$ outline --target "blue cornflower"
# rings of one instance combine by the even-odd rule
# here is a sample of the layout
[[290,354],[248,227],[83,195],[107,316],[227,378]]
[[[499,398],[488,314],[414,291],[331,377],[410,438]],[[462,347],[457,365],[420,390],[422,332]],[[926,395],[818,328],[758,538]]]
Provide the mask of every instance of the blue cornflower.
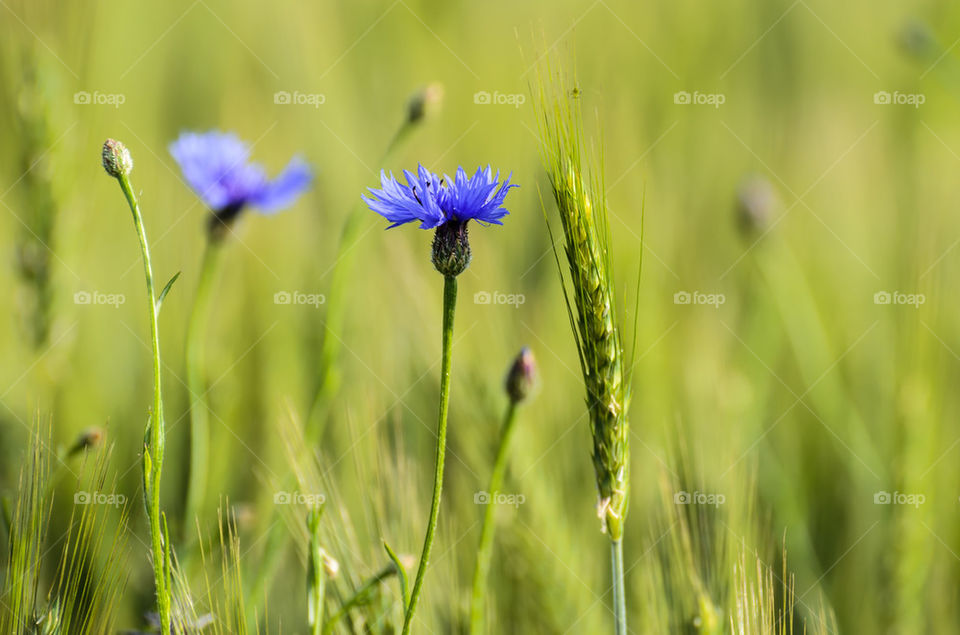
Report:
[[249,161],[250,147],[233,134],[211,131],[206,133],[184,133],[170,145],[169,151],[179,165],[188,184],[212,210],[216,221],[228,222],[247,206],[254,207],[265,213],[271,213],[290,206],[310,185],[312,178],[311,169],[302,158],[294,157],[279,175],[269,180],[262,165]]
[[509,213],[502,206],[507,192],[517,185],[511,185],[509,176],[503,183],[499,182],[499,171],[494,175],[490,167],[477,169],[473,177],[468,177],[462,167],[457,169],[456,180],[446,175],[442,178],[419,165],[417,175],[405,170],[406,185],[402,184],[391,175],[381,172],[381,189],[368,188],[372,197],[361,196],[370,209],[380,214],[392,223],[391,228],[410,222],[420,221],[420,229],[434,229],[446,223],[454,222],[465,223],[471,219],[481,223],[502,224],[500,220]]
[[502,224],[501,219],[509,213],[503,206],[504,199],[510,189],[518,186],[509,184],[510,176],[500,184],[499,171],[494,175],[490,167],[477,169],[473,177],[468,177],[462,167],[457,169],[456,180],[446,176],[442,178],[419,165],[417,175],[405,170],[406,185],[400,183],[392,174],[388,177],[385,172],[381,172],[381,189],[369,188],[371,197],[361,195],[368,207],[392,223],[387,229],[419,220],[421,229],[435,229],[432,251],[432,260],[436,269],[448,278],[454,278],[467,268],[472,258],[467,229],[468,222],[473,219],[482,224]]

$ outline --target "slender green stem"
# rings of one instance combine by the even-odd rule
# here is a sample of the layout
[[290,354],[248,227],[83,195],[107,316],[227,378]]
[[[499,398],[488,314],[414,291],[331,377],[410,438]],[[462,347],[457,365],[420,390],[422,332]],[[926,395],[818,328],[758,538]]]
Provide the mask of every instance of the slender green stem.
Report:
[[[356,245],[359,233],[363,226],[362,220],[368,212],[366,204],[360,201],[350,211],[341,230],[336,260],[331,271],[331,278],[326,305],[325,333],[321,345],[318,375],[319,383],[305,428],[305,439],[309,448],[319,442],[327,417],[329,406],[340,386],[340,374],[337,366],[342,342],[341,335],[346,318],[346,310],[349,304],[344,299],[351,289],[350,283],[356,252]],[[396,132],[380,160],[378,165],[385,166],[404,144],[415,126],[406,120]]]
[[491,563],[493,540],[495,529],[494,521],[496,508],[493,499],[502,486],[507,463],[508,449],[513,435],[517,403],[511,400],[505,415],[501,431],[498,448],[489,483],[488,492],[491,498],[485,509],[483,522],[473,579],[470,614],[470,634],[482,632],[484,607],[484,593]]
[[[325,593],[325,580],[322,575],[318,575],[317,586],[312,589],[312,602],[322,613]],[[311,635],[322,635],[322,615],[319,615],[310,625],[310,631]]]
[[322,635],[323,613],[326,584],[326,578],[322,570],[315,568],[313,575],[314,579],[310,589],[310,602],[315,612],[310,618],[310,631],[311,635]]
[[154,380],[154,400],[152,414],[149,425],[149,443],[145,450],[149,455],[149,461],[144,464],[144,479],[151,536],[153,564],[161,632],[170,633],[170,610],[171,602],[169,594],[167,560],[167,546],[161,523],[160,498],[160,483],[164,453],[165,435],[162,398],[160,346],[159,339],[158,314],[149,247],[138,202],[127,174],[120,174],[117,178],[131,210],[141,249],[147,290],[149,300]]
[[403,634],[409,633],[420,596],[438,522],[443,477],[447,426],[447,417],[449,401],[453,331],[453,327],[457,294],[457,281],[455,277],[445,276],[443,302],[442,355],[440,400],[437,438],[436,461],[433,495],[429,520],[418,570],[405,616]]
[[613,582],[614,604],[614,611],[616,631],[616,635],[625,635],[628,631],[627,626],[623,561],[622,538],[611,541],[611,561]]
[[360,203],[350,211],[342,227],[336,261],[332,269],[326,304],[327,310],[319,359],[318,386],[305,428],[304,434],[307,447],[312,448],[321,438],[331,403],[340,386],[340,374],[337,362],[340,355],[343,328],[346,318],[346,309],[349,304],[345,300],[350,288],[350,280],[356,253],[356,242],[361,229],[365,206]]
[[310,559],[308,571],[308,619],[311,635],[322,635],[323,615],[326,581],[324,562],[325,553],[320,543],[320,520],[322,513],[322,507],[309,510],[307,520],[308,530],[310,534]]
[[222,249],[222,240],[211,236],[208,240],[204,252],[200,276],[189,321],[185,350],[187,381],[190,403],[190,468],[184,519],[184,538],[189,542],[194,533],[195,519],[200,513],[206,488],[209,438],[209,408],[207,400],[206,373],[206,333],[210,310],[213,285],[219,273]]
[[[341,231],[336,259],[331,272],[331,281],[325,304],[327,308],[325,333],[321,345],[318,375],[318,387],[304,429],[304,456],[311,452],[321,439],[331,403],[339,388],[340,376],[338,365],[342,343],[341,335],[346,317],[347,295],[350,291],[350,282],[356,250],[357,237],[363,225],[362,220],[367,211],[366,205],[360,202],[351,209]],[[263,564],[257,568],[255,576],[246,596],[248,603],[259,602],[264,595],[264,591],[276,574],[287,539],[283,523],[275,523],[268,535]],[[405,119],[393,137],[380,160],[379,165],[384,166],[404,146],[415,126]]]

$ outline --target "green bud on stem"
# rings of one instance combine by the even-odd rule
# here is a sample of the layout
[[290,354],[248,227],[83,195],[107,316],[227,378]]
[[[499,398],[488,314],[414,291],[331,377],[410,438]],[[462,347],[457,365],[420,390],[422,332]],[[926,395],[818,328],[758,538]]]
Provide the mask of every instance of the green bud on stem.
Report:
[[105,171],[111,176],[118,178],[122,176],[129,175],[133,168],[133,161],[129,152],[122,143],[113,139],[107,139],[103,145],[102,154],[102,161]]
[[468,238],[467,221],[450,220],[436,228],[436,231],[432,247],[432,261],[437,271],[447,277],[456,277],[469,266],[472,256]]

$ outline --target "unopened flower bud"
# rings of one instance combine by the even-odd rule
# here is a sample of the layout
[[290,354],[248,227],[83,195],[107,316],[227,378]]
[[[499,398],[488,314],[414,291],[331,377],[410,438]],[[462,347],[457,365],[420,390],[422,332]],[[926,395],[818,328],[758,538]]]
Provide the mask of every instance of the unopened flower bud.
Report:
[[442,104],[444,93],[443,85],[438,82],[433,82],[418,90],[409,100],[407,113],[408,119],[408,123],[415,124],[437,112]]
[[109,139],[105,141],[102,150],[102,161],[105,171],[110,175],[116,178],[127,175],[133,170],[133,161],[129,152],[122,143],[113,139]]
[[516,357],[506,377],[505,388],[512,402],[516,404],[526,399],[532,391],[536,380],[536,362],[532,352],[528,347],[524,347]]
[[939,47],[935,38],[928,25],[920,20],[911,20],[903,26],[899,35],[900,44],[907,53],[921,60],[934,58],[939,52]]
[[103,430],[98,427],[92,427],[83,431],[71,447],[68,453],[69,457],[81,452],[96,447],[102,440],[104,436]]
[[755,176],[746,179],[741,183],[737,195],[737,204],[738,220],[742,229],[747,232],[763,231],[769,226],[771,218],[778,204],[776,192],[770,182],[761,177]]
[[464,271],[469,266],[472,256],[468,238],[467,222],[451,220],[437,227],[432,246],[432,261],[437,271],[447,277],[455,277]]

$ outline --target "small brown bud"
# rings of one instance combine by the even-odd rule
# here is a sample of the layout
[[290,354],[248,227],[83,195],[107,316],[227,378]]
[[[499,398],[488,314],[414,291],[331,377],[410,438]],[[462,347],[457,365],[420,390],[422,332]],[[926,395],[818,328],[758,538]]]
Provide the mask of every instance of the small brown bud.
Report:
[[526,399],[532,391],[536,380],[536,363],[533,353],[528,347],[524,347],[519,353],[508,372],[505,384],[506,390],[513,403],[519,403]]
[[432,115],[439,110],[443,100],[444,92],[443,85],[438,82],[432,82],[419,90],[412,96],[408,104],[408,123],[415,124]]
[[741,229],[748,233],[755,232],[763,232],[769,226],[778,205],[778,198],[775,190],[769,181],[761,177],[754,176],[746,178],[741,184],[737,193],[737,205],[738,219]]
[[86,450],[92,449],[102,442],[104,435],[104,431],[98,427],[92,427],[82,431],[67,454],[72,456]]

